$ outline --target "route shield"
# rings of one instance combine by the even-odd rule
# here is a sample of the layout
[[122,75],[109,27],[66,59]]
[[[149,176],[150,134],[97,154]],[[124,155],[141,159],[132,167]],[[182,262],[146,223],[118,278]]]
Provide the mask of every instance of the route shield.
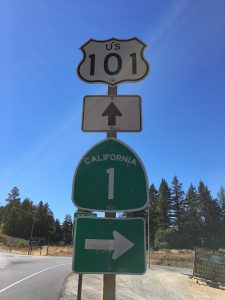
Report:
[[102,141],[94,146],[83,156],[78,165],[74,175],[72,191],[72,201],[78,208],[96,211],[135,211],[144,209],[146,207],[148,200],[148,179],[143,165],[140,159],[134,151],[122,142],[116,139],[110,138]]
[[128,40],[122,40],[113,38],[111,39],[102,41],[91,39],[81,47],[84,55],[83,59],[79,65],[77,71],[79,77],[86,82],[102,82],[113,86],[121,82],[128,81],[132,81],[134,82],[143,79],[147,75],[149,68],[147,61],[143,58],[143,52],[146,45],[137,38],[133,38]]

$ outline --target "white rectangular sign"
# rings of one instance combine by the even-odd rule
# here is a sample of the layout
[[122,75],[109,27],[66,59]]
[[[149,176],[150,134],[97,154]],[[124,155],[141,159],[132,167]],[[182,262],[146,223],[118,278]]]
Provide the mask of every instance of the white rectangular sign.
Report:
[[84,96],[83,108],[82,129],[84,131],[123,131],[127,132],[132,131],[141,131],[142,127],[141,120],[141,100],[140,96],[131,96],[127,95],[119,96]]

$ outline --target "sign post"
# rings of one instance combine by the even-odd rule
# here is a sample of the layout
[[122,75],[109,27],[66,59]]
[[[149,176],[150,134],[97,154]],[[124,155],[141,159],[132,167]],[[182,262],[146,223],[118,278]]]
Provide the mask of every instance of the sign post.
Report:
[[77,69],[78,76],[83,80],[89,83],[108,83],[108,96],[85,96],[83,107],[82,131],[107,131],[107,138],[94,146],[82,157],[76,169],[73,180],[72,195],[72,200],[79,210],[100,211],[105,212],[105,218],[93,218],[89,216],[76,216],[73,264],[73,271],[79,273],[103,273],[103,283],[102,300],[116,300],[116,274],[143,274],[145,270],[145,220],[140,218],[132,219],[116,219],[116,212],[123,211],[136,211],[144,209],[148,202],[148,181],[145,169],[140,159],[132,149],[117,139],[117,131],[133,132],[142,130],[141,108],[141,97],[127,95],[117,96],[117,84],[123,82],[135,82],[141,80],[148,74],[149,66],[143,55],[146,45],[137,38],[125,40],[113,38],[109,40],[99,41],[91,39],[81,47],[83,58]]
[[[116,298],[116,275],[112,274],[103,274],[103,281],[102,296],[102,300],[107,300],[107,299],[111,300],[115,300]],[[108,86],[108,95],[111,96],[116,96],[117,94],[117,86],[111,87],[112,86]],[[116,218],[116,213],[114,212],[105,212],[105,218]],[[113,137],[111,138],[117,138],[117,134],[116,131],[110,131],[108,132],[107,133],[107,138]]]

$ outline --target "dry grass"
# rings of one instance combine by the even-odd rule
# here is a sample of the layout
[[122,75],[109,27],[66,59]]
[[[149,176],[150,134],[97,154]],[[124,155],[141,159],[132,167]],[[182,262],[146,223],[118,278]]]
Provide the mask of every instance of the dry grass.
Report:
[[[151,264],[170,266],[176,267],[191,268],[193,267],[194,252],[191,250],[161,250],[157,251],[150,251],[150,260]],[[53,256],[65,256],[69,257],[72,256],[73,248],[72,246],[43,246],[42,249],[37,247],[33,247],[32,254],[35,255],[40,255],[44,256],[48,255]],[[18,242],[16,247],[11,248],[7,246],[0,243],[0,251],[6,252],[10,252],[10,248],[12,253],[19,254],[28,254],[28,247],[20,247]],[[22,239],[21,242],[22,244]]]
[[153,264],[159,265],[163,265],[184,268],[192,268],[193,266],[194,255],[194,251],[190,250],[177,250],[173,249],[175,250],[169,250],[151,251],[150,254],[150,262]]
[[[184,268],[192,268],[193,266],[194,252],[190,250],[162,250],[158,251],[150,251],[150,260],[151,264],[170,266]],[[39,256],[40,254],[43,256],[49,255],[52,256],[64,256],[71,257],[73,250],[72,246],[49,246],[47,250],[47,246],[45,246],[41,249],[37,247],[33,247],[32,254]],[[11,248],[11,252],[17,254],[28,254],[28,248],[24,247],[23,248],[19,247]],[[0,246],[0,251],[6,252],[10,252],[10,248],[6,246]],[[48,255],[47,253],[48,250]]]
[[[46,247],[48,246],[43,246],[42,249],[37,247],[33,247],[32,252],[32,254],[37,256],[41,254],[43,256],[49,255],[52,256],[72,256],[72,246],[52,246]],[[11,249],[11,253],[18,254],[27,254],[28,252],[28,247],[14,247],[12,248]],[[10,247],[4,246],[0,246],[0,251],[5,252],[10,252]]]

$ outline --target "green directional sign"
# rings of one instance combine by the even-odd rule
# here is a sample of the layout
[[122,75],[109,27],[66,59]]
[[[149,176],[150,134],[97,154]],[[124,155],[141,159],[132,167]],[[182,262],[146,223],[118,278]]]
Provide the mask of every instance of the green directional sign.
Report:
[[32,237],[30,240],[30,245],[33,246],[44,246],[45,244],[45,237]]
[[134,151],[128,146],[122,142],[116,139],[110,138],[111,139],[106,139],[95,145],[83,156],[79,163],[74,175],[72,191],[72,200],[77,207],[81,209],[85,209],[101,211],[135,211],[143,209],[147,205],[148,199],[148,182],[146,173],[143,165],[140,159]]
[[75,212],[74,215],[74,219],[78,218],[79,217],[97,217],[97,214],[96,213],[84,212]]
[[77,273],[94,273],[125,274],[142,274],[146,272],[145,251],[145,232],[144,219],[140,218],[126,219],[115,219],[93,218],[85,218],[79,217],[76,222],[73,262],[73,271]]
[[75,212],[74,215],[73,227],[72,232],[72,239],[74,239],[74,238],[75,222],[78,217],[97,217],[97,214],[96,213],[86,212]]

